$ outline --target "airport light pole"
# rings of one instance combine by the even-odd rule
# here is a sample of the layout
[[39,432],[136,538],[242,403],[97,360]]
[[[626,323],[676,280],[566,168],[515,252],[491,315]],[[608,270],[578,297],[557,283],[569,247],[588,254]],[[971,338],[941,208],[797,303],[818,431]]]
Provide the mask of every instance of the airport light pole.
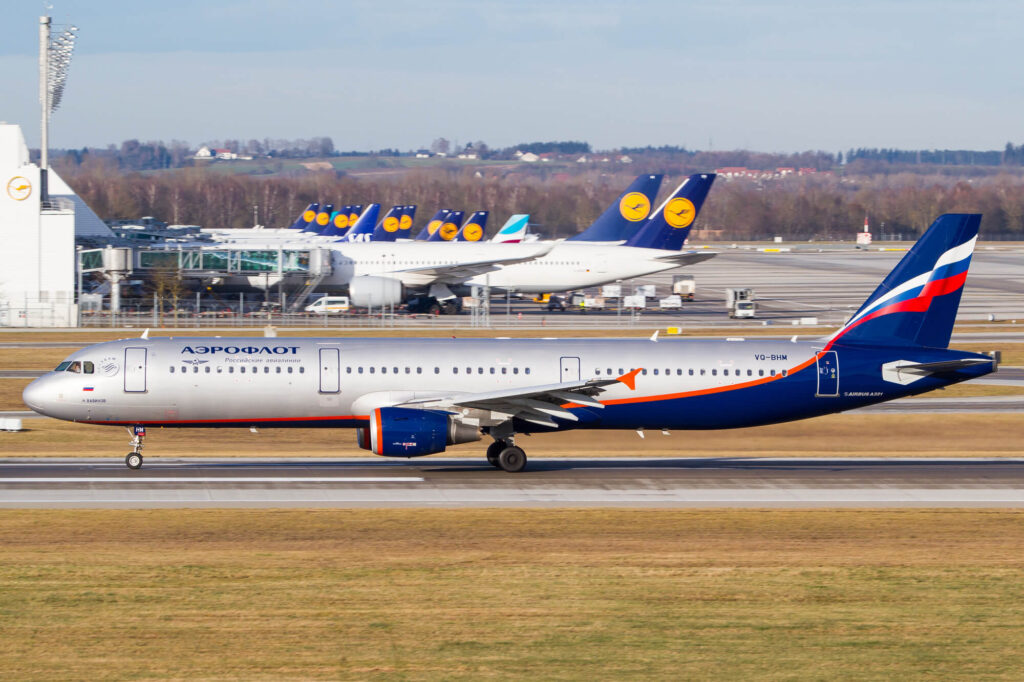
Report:
[[77,27],[71,25],[54,38],[51,34],[52,19],[48,16],[41,16],[39,20],[39,79],[41,114],[40,181],[40,202],[48,202],[48,184],[47,180],[48,158],[48,132],[50,115],[59,107],[62,97],[72,56]]

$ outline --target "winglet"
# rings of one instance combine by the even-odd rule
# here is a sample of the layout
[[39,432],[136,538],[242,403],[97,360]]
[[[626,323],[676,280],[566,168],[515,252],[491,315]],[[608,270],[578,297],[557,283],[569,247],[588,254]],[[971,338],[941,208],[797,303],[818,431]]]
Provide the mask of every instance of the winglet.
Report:
[[659,335],[660,330],[655,330],[651,337],[650,336],[650,341],[655,342],[657,342],[658,338],[658,333]]
[[635,383],[636,377],[642,370],[642,368],[638,368],[617,378],[618,381],[626,385],[631,390],[635,390]]
[[140,338],[143,339],[149,339],[149,328],[147,328],[142,334]]

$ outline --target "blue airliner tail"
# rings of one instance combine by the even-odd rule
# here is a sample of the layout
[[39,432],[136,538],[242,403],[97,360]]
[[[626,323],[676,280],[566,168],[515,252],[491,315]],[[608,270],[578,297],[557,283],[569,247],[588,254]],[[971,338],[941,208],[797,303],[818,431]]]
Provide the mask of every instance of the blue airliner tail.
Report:
[[308,227],[303,230],[303,232],[310,233],[321,234],[327,227],[330,223],[330,217],[334,210],[334,204],[323,204],[317,212],[315,217]]
[[342,207],[332,215],[329,225],[320,233],[323,236],[330,236],[339,237],[344,235],[349,226],[349,216],[352,206],[347,205]]
[[427,224],[415,237],[416,240],[428,240],[431,235],[443,224],[444,218],[451,212],[450,209],[439,209],[430,220]]
[[976,241],[981,218],[981,214],[945,214],[937,219],[847,323],[830,340],[829,345],[853,343],[880,345],[901,345],[946,348],[949,342]]
[[315,219],[319,207],[319,203],[310,203],[307,207],[289,227],[288,229],[303,230]]
[[[464,211],[450,211],[436,228],[434,228],[427,240],[432,242],[441,241],[449,241],[453,240],[459,231],[464,215]],[[428,230],[431,228],[428,224]]]
[[584,241],[619,241],[630,238],[649,216],[652,205],[664,176],[660,174],[638,176],[618,199],[602,213],[592,225],[582,232],[569,238],[569,240]]
[[415,218],[417,207],[416,205],[408,205],[403,208],[400,218],[398,237],[400,239],[411,239],[412,228]]
[[375,228],[369,240],[374,241],[395,241],[400,238],[406,238],[410,231],[416,206],[395,206],[387,213],[382,221]]
[[481,241],[484,235],[489,215],[489,211],[478,211],[472,214],[456,235],[455,241]]
[[496,243],[518,243],[523,241],[528,231],[529,214],[517,214],[511,216],[491,240]]
[[716,177],[713,173],[690,175],[651,216],[639,231],[626,241],[627,246],[662,249],[676,251],[682,248],[695,220]]
[[348,231],[339,241],[367,241],[376,224],[380,209],[380,204],[376,203],[372,203],[365,208]]

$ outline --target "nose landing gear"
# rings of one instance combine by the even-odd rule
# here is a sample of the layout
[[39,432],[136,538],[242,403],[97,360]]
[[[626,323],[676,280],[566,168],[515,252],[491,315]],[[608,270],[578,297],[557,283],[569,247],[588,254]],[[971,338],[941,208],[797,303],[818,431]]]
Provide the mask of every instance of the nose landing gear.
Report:
[[142,450],[144,446],[145,431],[145,427],[136,425],[129,430],[133,437],[130,442],[133,449],[132,452],[128,453],[125,458],[125,462],[128,468],[136,471],[142,467],[143,461]]

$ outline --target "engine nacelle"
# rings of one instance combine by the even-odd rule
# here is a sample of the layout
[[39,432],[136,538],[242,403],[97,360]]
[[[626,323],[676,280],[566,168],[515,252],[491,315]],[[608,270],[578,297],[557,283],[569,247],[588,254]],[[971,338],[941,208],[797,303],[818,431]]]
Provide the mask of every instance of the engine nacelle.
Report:
[[403,287],[400,281],[389,277],[369,276],[360,276],[352,279],[349,284],[349,296],[351,304],[358,307],[379,307],[387,305],[397,305],[403,302]]
[[480,440],[481,436],[478,428],[456,421],[453,416],[445,412],[394,407],[383,407],[376,409],[370,414],[370,427],[357,429],[357,442],[360,448],[369,450],[379,455],[406,457],[427,455],[443,452],[446,446]]

